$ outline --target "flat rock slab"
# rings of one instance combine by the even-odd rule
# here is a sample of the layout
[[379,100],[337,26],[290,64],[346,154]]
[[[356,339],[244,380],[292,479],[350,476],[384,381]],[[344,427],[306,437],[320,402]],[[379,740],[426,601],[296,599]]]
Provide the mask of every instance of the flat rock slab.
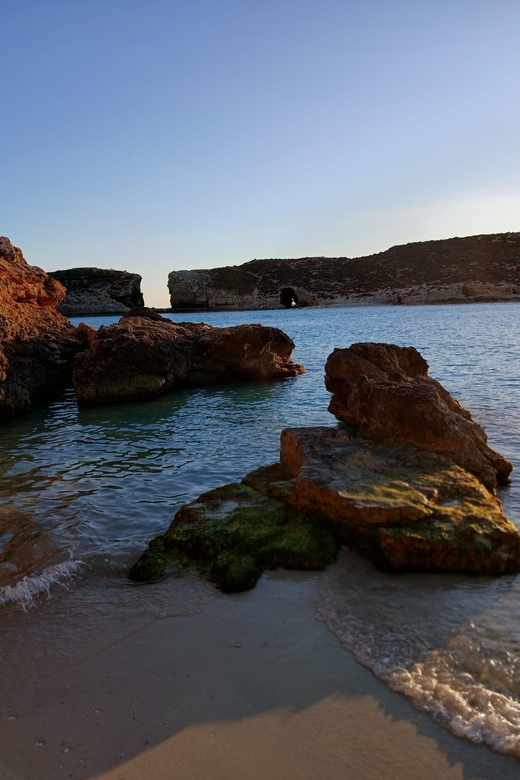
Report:
[[[505,517],[500,501],[486,489],[478,479],[445,456],[423,451],[406,445],[388,446],[352,437],[347,430],[332,428],[284,429],[281,438],[281,479],[273,479],[267,490],[268,494],[285,495],[296,511],[306,513],[318,511],[326,516],[345,543],[372,558],[381,566],[399,570],[456,571],[478,574],[498,574],[518,570],[520,566],[520,535],[515,525]],[[295,485],[291,494],[290,479]]]

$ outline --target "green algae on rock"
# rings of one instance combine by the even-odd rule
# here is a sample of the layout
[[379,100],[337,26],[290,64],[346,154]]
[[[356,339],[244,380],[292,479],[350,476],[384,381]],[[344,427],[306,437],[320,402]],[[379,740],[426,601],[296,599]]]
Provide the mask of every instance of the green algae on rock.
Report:
[[479,480],[448,457],[405,445],[388,446],[353,437],[345,428],[315,428],[285,429],[281,436],[281,462],[250,472],[240,484],[232,484],[210,491],[179,510],[166,534],[154,539],[132,569],[129,577],[138,581],[155,580],[172,570],[192,566],[227,593],[253,588],[264,570],[280,567],[305,570],[320,570],[335,559],[339,544],[345,544],[374,561],[379,567],[399,571],[422,571],[496,575],[520,571],[520,531],[504,516],[500,502]]
[[150,543],[149,547],[133,567],[129,576],[135,581],[150,581],[166,574],[170,568],[193,566],[225,592],[238,592],[254,587],[264,569],[285,568],[307,570],[320,570],[335,559],[339,545],[331,533],[320,524],[315,517],[301,515],[289,508],[284,502],[271,498],[244,484],[230,484],[203,494],[195,501],[179,510],[167,532]]

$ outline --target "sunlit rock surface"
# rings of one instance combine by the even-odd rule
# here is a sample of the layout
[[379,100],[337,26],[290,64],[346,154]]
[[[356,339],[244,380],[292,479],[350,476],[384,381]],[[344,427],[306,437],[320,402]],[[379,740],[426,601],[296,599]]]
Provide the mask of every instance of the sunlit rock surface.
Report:
[[65,295],[65,288],[41,269],[27,264],[20,250],[3,236],[0,240],[0,420],[28,411],[35,401],[51,394],[62,385],[70,381],[73,356],[83,344],[82,337],[64,316],[57,312],[56,308]]
[[326,387],[333,395],[328,409],[339,420],[356,427],[360,437],[388,444],[408,443],[423,449],[450,456],[457,463],[475,475],[492,491],[497,484],[507,484],[512,468],[511,463],[488,446],[486,433],[482,427],[473,421],[470,412],[463,407],[434,379],[428,376],[428,364],[414,347],[405,348],[390,344],[358,343],[347,349],[335,349],[326,362]]
[[227,592],[253,587],[264,569],[278,565],[294,568],[321,568],[333,558],[338,544],[344,544],[373,560],[379,567],[399,571],[455,572],[495,575],[520,571],[520,532],[504,515],[500,501],[493,493],[497,481],[506,481],[512,468],[508,460],[488,448],[485,432],[439,383],[427,376],[427,363],[415,348],[371,343],[334,351],[326,363],[326,386],[335,393],[329,409],[350,426],[285,429],[281,435],[280,461],[247,474],[240,485],[228,485],[209,492],[179,510],[167,533],[153,540],[129,573],[136,580],[156,579],[176,566],[194,565]]

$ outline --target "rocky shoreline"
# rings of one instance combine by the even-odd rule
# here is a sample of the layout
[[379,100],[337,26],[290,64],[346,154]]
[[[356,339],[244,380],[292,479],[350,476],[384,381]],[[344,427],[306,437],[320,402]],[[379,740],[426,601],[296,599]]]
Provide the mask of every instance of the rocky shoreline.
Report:
[[290,308],[296,306],[422,305],[426,304],[512,301],[520,300],[520,233],[504,233],[412,243],[393,247],[383,252],[360,258],[309,257],[294,259],[258,259],[240,265],[212,269],[177,271],[170,273],[168,282],[172,311],[202,310],[216,311]]
[[[253,587],[265,568],[321,569],[333,560],[343,543],[387,569],[498,574],[520,571],[520,533],[504,515],[495,490],[509,481],[512,463],[488,446],[486,433],[440,383],[428,376],[428,364],[415,348],[377,343],[361,343],[331,352],[325,366],[325,384],[332,396],[329,409],[343,427],[286,429],[281,434],[280,462],[249,473],[240,483],[219,487],[179,510],[166,534],[153,540],[131,571],[131,578],[147,582],[179,567],[193,566],[228,593]],[[203,323],[177,323],[141,306],[128,310],[116,324],[95,329],[83,323],[76,329],[57,309],[65,297],[65,287],[40,269],[28,265],[19,250],[6,239],[0,239],[0,420],[28,411],[34,402],[72,383],[80,404],[108,404],[150,399],[181,388],[228,382],[278,380],[297,377],[305,368],[290,359],[295,343],[278,328],[252,324],[218,329]]]
[[371,559],[382,568],[401,571],[458,572],[473,574],[501,574],[520,571],[520,532],[505,516],[495,492],[497,484],[506,484],[512,469],[511,462],[488,447],[486,433],[438,382],[427,376],[428,364],[414,348],[368,343],[333,352],[327,362],[327,387],[334,395],[329,408],[348,428],[302,428],[282,430],[279,462],[256,470],[237,483],[212,490],[179,510],[166,533],[154,539],[128,574],[136,581],[153,581],[172,571],[192,566],[227,593],[253,588],[264,569],[289,568],[320,570],[334,559],[342,543]]
[[67,295],[63,285],[39,268],[28,265],[21,252],[6,238],[0,238],[0,421],[29,411],[34,403],[57,392],[61,388],[73,384],[79,401],[86,404],[121,402],[154,397],[178,388],[221,382],[280,379],[303,373],[304,367],[293,363],[290,357],[295,345],[281,330],[257,325],[247,325],[234,328],[214,328],[205,324],[175,323],[142,306],[128,310],[117,324],[97,330],[83,323],[76,329],[58,309]]

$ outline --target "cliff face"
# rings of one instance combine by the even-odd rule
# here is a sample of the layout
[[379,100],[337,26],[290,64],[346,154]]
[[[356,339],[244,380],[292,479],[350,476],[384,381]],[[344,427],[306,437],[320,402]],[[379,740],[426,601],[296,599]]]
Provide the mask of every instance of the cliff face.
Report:
[[267,309],[289,307],[294,303],[301,306],[335,306],[373,304],[413,304],[520,300],[520,233],[505,233],[413,243],[393,247],[384,252],[360,258],[315,258],[254,260],[243,265],[205,270],[170,272],[168,284],[172,309]]
[[56,307],[64,297],[65,291],[62,285],[39,268],[27,265],[20,249],[14,247],[8,239],[1,237],[0,242],[0,421],[28,410],[33,402],[57,389],[62,384],[71,380],[72,363],[73,355],[83,346],[83,338],[64,316],[57,312]]
[[140,287],[142,276],[123,271],[93,268],[78,268],[51,272],[49,276],[61,283],[66,289],[66,296],[57,309],[67,316],[124,313],[130,308],[144,306],[144,300]]

